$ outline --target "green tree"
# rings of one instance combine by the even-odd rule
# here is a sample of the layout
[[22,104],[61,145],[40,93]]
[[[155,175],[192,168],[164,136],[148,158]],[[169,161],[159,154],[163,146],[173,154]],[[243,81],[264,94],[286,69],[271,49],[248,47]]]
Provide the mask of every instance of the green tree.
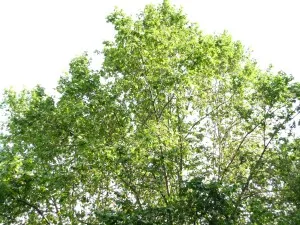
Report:
[[300,86],[288,75],[283,72],[275,73],[271,70],[261,71],[239,41],[232,41],[231,36],[225,32],[219,35],[206,35],[201,32],[196,24],[189,22],[185,14],[166,1],[157,6],[149,5],[136,17],[130,17],[120,10],[115,10],[106,20],[113,24],[116,31],[115,40],[105,42],[102,54],[105,60],[99,70],[91,69],[89,56],[85,54],[71,61],[69,74],[60,79],[57,88],[60,98],[47,95],[42,87],[17,93],[12,90],[6,92],[2,107],[7,118],[1,134],[0,171],[0,221],[4,224],[146,224],[186,225],[194,224],[292,224],[299,219],[299,154],[296,149],[298,141],[294,137],[294,121],[299,112],[298,101]]

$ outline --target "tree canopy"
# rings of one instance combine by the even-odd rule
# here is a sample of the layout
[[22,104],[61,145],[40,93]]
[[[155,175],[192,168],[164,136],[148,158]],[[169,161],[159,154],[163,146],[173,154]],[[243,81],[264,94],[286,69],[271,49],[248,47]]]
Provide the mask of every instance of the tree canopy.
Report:
[[59,97],[49,96],[41,86],[18,93],[12,90],[6,91],[1,107],[6,119],[0,137],[0,224],[104,224],[113,225],[130,224],[134,225],[153,224],[167,225],[278,224],[300,224],[300,147],[295,131],[299,106],[300,86],[291,76],[281,71],[261,70],[239,41],[234,41],[227,32],[216,35],[203,34],[196,23],[190,23],[185,14],[165,0],[159,5],[148,5],[134,18],[117,9],[106,18],[115,28],[115,40],[104,42],[103,50],[99,52],[104,58],[103,64],[96,70],[91,68],[91,57],[87,54],[74,58],[70,63],[69,74],[61,77],[56,88]]

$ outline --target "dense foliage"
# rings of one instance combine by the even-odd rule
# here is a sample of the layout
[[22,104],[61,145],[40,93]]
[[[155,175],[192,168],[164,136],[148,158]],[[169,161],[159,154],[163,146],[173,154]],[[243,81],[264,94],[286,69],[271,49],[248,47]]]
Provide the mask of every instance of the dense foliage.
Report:
[[105,60],[99,70],[92,70],[90,66],[91,60],[86,54],[71,60],[69,75],[60,78],[57,88],[60,98],[47,95],[42,87],[17,93],[11,90],[6,92],[2,107],[6,117],[0,139],[0,224],[106,224],[110,225],[129,224],[191,225],[200,224],[218,225],[225,224],[300,224],[300,162],[299,141],[295,137],[296,117],[299,112],[298,101],[300,94],[299,84],[293,81],[292,77],[283,72],[261,71],[239,41],[233,41],[227,33],[216,35],[204,35],[195,24],[189,22],[181,10],[172,7],[167,0],[157,6],[149,5],[136,17],[130,17],[116,9],[106,20],[114,25],[117,34],[112,42],[105,42],[102,54]]

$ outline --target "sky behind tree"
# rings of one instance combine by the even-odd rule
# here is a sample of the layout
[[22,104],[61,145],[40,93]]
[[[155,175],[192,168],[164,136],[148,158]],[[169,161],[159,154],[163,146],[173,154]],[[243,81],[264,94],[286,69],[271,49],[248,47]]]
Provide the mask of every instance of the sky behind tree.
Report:
[[[18,90],[24,87],[30,88],[39,83],[52,93],[58,79],[64,72],[68,71],[68,64],[72,58],[79,55],[85,51],[92,52],[96,49],[101,50],[103,41],[113,39],[113,29],[111,25],[106,23],[105,17],[117,6],[129,14],[134,15],[142,10],[145,5],[150,3],[157,4],[163,0],[112,0],[108,1],[90,0],[66,0],[62,1],[58,0],[47,1],[33,0],[12,0],[10,1],[0,1],[0,90],[11,86]],[[234,40],[240,40],[245,46],[253,51],[253,56],[263,68],[267,67],[270,63],[274,65],[276,70],[282,70],[293,75],[296,79],[300,81],[300,70],[298,64],[298,55],[300,51],[300,35],[297,21],[300,21],[300,15],[297,11],[299,3],[295,0],[278,1],[240,0],[221,0],[201,1],[173,0],[172,3],[182,7],[190,20],[199,24],[200,28],[206,33],[220,33],[226,30],[232,35]]]

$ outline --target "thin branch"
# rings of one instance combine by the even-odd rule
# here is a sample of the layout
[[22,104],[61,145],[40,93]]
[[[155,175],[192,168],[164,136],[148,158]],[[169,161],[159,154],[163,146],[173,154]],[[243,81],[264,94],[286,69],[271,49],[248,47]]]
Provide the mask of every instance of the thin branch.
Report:
[[46,222],[46,223],[50,225],[51,224],[45,216],[43,211],[39,209],[36,205],[34,205],[27,201],[22,199],[16,199],[17,201],[23,203],[23,204],[28,206],[34,209]]
[[[234,207],[234,211],[232,214],[232,220],[236,216],[237,210],[241,203],[242,198],[244,194],[248,189],[250,182],[253,177],[255,171],[257,171],[257,170],[261,164],[263,156],[264,156],[270,144],[275,137],[279,132],[281,130],[280,126],[278,126],[275,130],[273,134],[270,138],[268,142],[264,145],[264,148],[260,155],[258,159],[252,167],[250,171],[250,173],[248,177],[236,202],[235,209]],[[300,112],[298,112],[291,118],[286,118],[280,125],[282,125],[292,120],[297,116],[300,114]]]
[[237,154],[245,141],[246,141],[247,137],[260,125],[260,123],[256,123],[258,124],[252,129],[248,132],[246,134],[242,139],[238,146],[234,152],[234,153],[226,167],[225,167],[222,175],[220,180],[222,181],[225,175],[225,173],[226,173],[233,162],[237,155]]
[[[209,116],[214,112],[217,110],[223,105],[229,102],[227,101],[225,101],[223,102],[218,105],[217,106],[216,108],[207,113],[193,124],[192,125],[188,131],[184,138],[185,139],[195,127],[196,126],[203,120]],[[234,96],[232,95],[229,100]]]

